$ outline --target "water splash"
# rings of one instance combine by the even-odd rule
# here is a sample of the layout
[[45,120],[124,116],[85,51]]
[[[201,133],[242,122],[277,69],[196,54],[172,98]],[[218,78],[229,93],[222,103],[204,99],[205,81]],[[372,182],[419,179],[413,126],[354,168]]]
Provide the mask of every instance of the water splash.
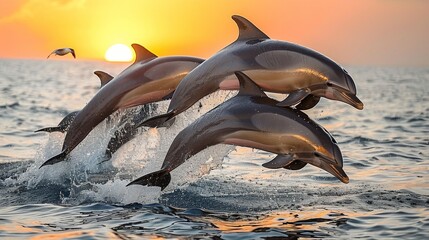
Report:
[[[59,153],[64,139],[64,133],[52,133],[48,135],[48,139],[37,152],[33,162],[27,169],[15,179],[9,178],[5,183],[10,186],[25,186],[29,190],[43,188],[50,185],[60,186],[53,194],[58,194],[62,203],[75,204],[97,201],[126,204],[134,202],[150,203],[156,201],[161,193],[159,188],[138,186],[125,187],[131,180],[150,172],[159,170],[170,145],[178,132],[200,116],[233,95],[231,92],[217,92],[207,97],[183,114],[179,115],[172,127],[155,129],[141,129],[136,137],[117,151],[109,161],[105,161],[104,153],[108,143],[126,111],[116,113],[98,125],[71,153],[69,159],[55,165],[39,168],[45,160]],[[203,176],[219,166],[232,147],[219,145],[208,149],[200,153],[172,172],[172,183],[165,191],[170,191],[179,187],[183,187]],[[167,110],[168,102],[161,102],[152,115],[161,114]]]

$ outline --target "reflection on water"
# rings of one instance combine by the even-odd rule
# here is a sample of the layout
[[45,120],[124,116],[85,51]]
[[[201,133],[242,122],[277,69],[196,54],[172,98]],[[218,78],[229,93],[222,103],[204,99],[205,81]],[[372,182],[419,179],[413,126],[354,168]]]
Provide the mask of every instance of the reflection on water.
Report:
[[[93,204],[73,207],[62,207],[50,205],[29,205],[24,208],[9,207],[3,209],[3,217],[11,217],[7,214],[20,213],[30,215],[19,220],[9,221],[2,220],[0,235],[6,238],[12,236],[17,237],[41,239],[88,238],[124,238],[167,239],[185,236],[194,238],[227,239],[282,239],[315,238],[380,238],[423,239],[427,234],[421,230],[427,227],[428,214],[427,210],[418,208],[412,211],[373,211],[365,213],[353,211],[344,212],[321,209],[304,209],[297,211],[256,213],[232,213],[210,212],[197,209],[177,209],[158,204],[146,205],[133,204],[120,207],[101,204]],[[39,220],[32,220],[30,216],[39,215],[44,212],[47,217]],[[423,220],[416,223],[415,219]]]
[[[262,164],[274,158],[274,154],[240,147],[216,146],[199,153],[184,165],[172,172],[173,182],[162,194],[159,189],[137,186],[125,187],[130,180],[159,168],[171,142],[177,133],[200,115],[236,93],[218,92],[206,98],[177,119],[172,128],[141,131],[138,136],[116,152],[111,161],[100,164],[104,150],[122,112],[115,114],[111,121],[100,124],[76,150],[69,161],[53,166],[37,169],[45,159],[59,152],[64,136],[59,133],[46,134],[34,133],[36,129],[56,125],[67,113],[81,109],[97,91],[99,83],[93,72],[99,69],[115,76],[127,65],[98,62],[4,60],[0,61],[0,212],[0,238],[62,239],[66,238],[123,239],[182,239],[187,238],[210,239],[294,239],[302,238],[379,239],[429,239],[428,199],[429,115],[428,69],[384,68],[347,68],[358,86],[358,96],[365,104],[365,110],[359,111],[345,104],[322,99],[316,108],[310,110],[306,113],[330,131],[336,139],[344,157],[344,169],[350,178],[350,184],[343,184],[330,174],[310,165],[298,171],[262,168]],[[158,113],[165,112],[169,102],[162,102],[157,109]]]

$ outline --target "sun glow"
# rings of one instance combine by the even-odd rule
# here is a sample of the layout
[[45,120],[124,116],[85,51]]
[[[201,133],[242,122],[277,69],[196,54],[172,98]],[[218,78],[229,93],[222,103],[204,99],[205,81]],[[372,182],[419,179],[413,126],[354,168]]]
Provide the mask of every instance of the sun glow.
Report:
[[133,53],[131,49],[131,48],[126,45],[122,44],[114,44],[108,48],[105,54],[105,58],[107,61],[114,62],[130,62],[133,58]]

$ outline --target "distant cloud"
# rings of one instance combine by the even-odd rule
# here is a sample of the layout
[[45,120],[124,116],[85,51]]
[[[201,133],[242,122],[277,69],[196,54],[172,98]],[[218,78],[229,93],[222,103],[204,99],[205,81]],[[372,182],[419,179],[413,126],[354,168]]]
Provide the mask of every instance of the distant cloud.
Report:
[[27,0],[16,0],[12,1],[6,0],[0,0],[0,6],[1,4],[0,13],[0,22],[4,20],[9,18],[18,12],[22,8],[24,4]]
[[0,12],[0,23],[4,22],[8,22],[16,20],[20,20],[37,15],[38,11],[42,9],[54,9],[63,10],[67,9],[80,8],[85,6],[86,0],[15,0],[11,1],[7,0],[0,0],[1,5]]

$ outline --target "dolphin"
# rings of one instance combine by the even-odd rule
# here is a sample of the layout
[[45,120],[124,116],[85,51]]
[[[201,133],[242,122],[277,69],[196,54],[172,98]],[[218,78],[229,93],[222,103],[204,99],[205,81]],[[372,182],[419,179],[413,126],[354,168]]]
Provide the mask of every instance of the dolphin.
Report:
[[[41,131],[48,132],[63,132],[61,133],[67,132],[69,127],[71,123],[79,112],[80,111],[74,111],[65,116],[56,127],[48,127],[37,130],[34,132],[43,132]],[[95,71],[94,74],[99,77],[101,85],[100,87],[102,87],[110,81],[114,77],[103,71]]]
[[220,143],[255,148],[278,154],[273,160],[262,165],[268,168],[285,168],[296,170],[304,167],[307,163],[320,168],[330,173],[346,184],[350,181],[343,169],[343,161],[341,152],[334,139],[324,128],[313,121],[304,113],[299,110],[288,107],[275,106],[279,102],[270,98],[249,78],[241,72],[236,73],[240,84],[240,90],[238,94],[205,114],[180,132],[173,141],[168,151],[160,170],[143,176],[131,182],[127,186],[135,184],[150,186],[159,186],[163,190],[169,183],[171,179],[170,172],[182,164],[192,156],[206,148]]
[[320,97],[341,101],[349,104],[358,109],[363,109],[363,104],[356,96],[356,87],[351,77],[343,68],[327,57],[311,49],[292,43],[271,39],[248,20],[240,16],[235,15],[231,17],[239,27],[239,34],[238,39],[218,52],[192,71],[181,81],[172,97],[167,113],[147,120],[141,125],[145,126],[154,127],[186,110],[203,97],[220,89],[233,90],[238,89],[238,82],[233,76],[235,71],[242,71],[250,77],[265,91],[280,93],[289,93],[288,97],[278,105],[285,106],[290,106],[298,104],[297,108],[302,110],[311,108],[319,102]]
[[203,59],[186,56],[180,56],[158,57],[154,54],[138,44],[131,44],[136,54],[136,61],[99,90],[98,92],[76,116],[69,129],[65,137],[61,153],[49,159],[40,166],[51,165],[63,161],[74,148],[103,120],[118,109],[123,109],[154,102],[169,98],[182,78],[198,65],[203,62]]
[[74,49],[70,48],[59,48],[61,49],[57,49],[50,53],[47,58],[49,58],[52,54],[56,55],[63,56],[69,53],[71,53],[75,59],[76,57],[76,55]]

